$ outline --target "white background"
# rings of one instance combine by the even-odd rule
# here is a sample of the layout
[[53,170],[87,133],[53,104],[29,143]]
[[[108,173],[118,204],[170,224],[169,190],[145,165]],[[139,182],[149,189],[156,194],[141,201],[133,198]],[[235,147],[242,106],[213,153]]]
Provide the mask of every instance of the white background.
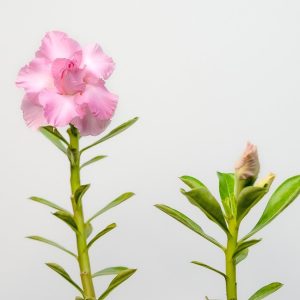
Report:
[[[243,1],[158,0],[94,1],[34,1],[0,0],[0,92],[1,98],[0,121],[1,134],[0,161],[0,291],[1,299],[29,299],[33,300],[74,299],[77,294],[71,286],[43,264],[48,261],[60,263],[78,281],[78,269],[72,258],[49,246],[25,239],[27,235],[38,234],[57,241],[71,248],[75,247],[73,232],[50,214],[48,208],[25,199],[32,195],[41,196],[69,208],[68,166],[66,158],[38,133],[25,127],[20,109],[23,92],[14,86],[17,71],[32,58],[45,32],[53,29],[65,31],[82,43],[99,42],[107,53],[116,61],[117,67],[107,86],[121,97],[111,128],[137,115],[141,120],[125,133],[93,150],[87,155],[106,154],[110,157],[82,171],[83,182],[92,184],[85,200],[87,217],[123,192],[135,191],[135,198],[105,214],[93,223],[96,230],[116,221],[119,227],[96,243],[91,252],[93,271],[106,267],[120,265],[139,268],[138,272],[109,296],[109,300],[203,300],[205,295],[215,299],[225,299],[224,282],[217,274],[188,263],[192,260],[203,261],[222,270],[224,258],[218,249],[153,207],[154,203],[166,203],[184,212],[197,221],[207,232],[224,242],[222,232],[184,199],[179,190],[182,185],[177,177],[186,174],[197,177],[206,183],[214,194],[218,194],[216,170],[230,172],[248,140],[258,144],[263,176],[272,171],[278,174],[273,189],[285,178],[299,173],[300,159],[299,127],[300,89],[300,1],[277,0]],[[239,299],[244,300],[263,285],[273,281],[283,282],[286,286],[269,299],[300,299],[300,244],[299,240],[300,208],[299,199],[275,221],[255,237],[265,237],[262,243],[252,248],[248,260],[239,265]],[[266,198],[247,218],[241,233],[246,233],[254,224],[266,203]],[[96,278],[98,295],[109,282],[109,278]],[[85,139],[85,144],[93,139]]]

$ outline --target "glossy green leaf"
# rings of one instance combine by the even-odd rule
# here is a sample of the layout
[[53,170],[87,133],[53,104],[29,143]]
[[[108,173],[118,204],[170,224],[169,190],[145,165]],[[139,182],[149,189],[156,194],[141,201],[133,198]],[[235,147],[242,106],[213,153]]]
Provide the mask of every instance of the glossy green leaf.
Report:
[[42,237],[40,236],[28,236],[27,238],[37,241],[45,243],[55,247],[73,256],[77,259],[77,256],[72,252],[68,250],[62,246],[57,243],[50,240]]
[[185,175],[179,178],[188,186],[192,189],[194,188],[205,187],[206,187],[202,182],[195,178],[191,176],[189,176]]
[[300,175],[289,178],[283,182],[276,190],[273,194],[268,202],[266,207],[261,217],[258,222],[251,231],[250,233],[246,235],[243,239],[244,240],[248,238],[263,228],[279,215],[286,208],[299,196],[300,192]]
[[227,278],[226,274],[225,274],[222,272],[208,265],[201,262],[196,261],[192,261],[191,263],[201,266],[215,272],[220,275],[222,276],[226,279]]
[[128,192],[121,195],[117,198],[108,204],[103,208],[100,210],[89,219],[88,222],[90,222],[94,219],[108,210],[122,203],[130,198],[135,195],[135,194],[131,192]]
[[116,223],[113,223],[109,225],[104,229],[97,234],[95,236],[92,240],[88,243],[87,248],[89,248],[101,237],[112,230],[117,227]]
[[248,299],[251,300],[259,300],[263,299],[271,294],[275,292],[283,286],[283,284],[278,282],[274,282],[265,286],[260,289]]
[[76,300],[85,300],[82,298],[77,296],[75,299]]
[[234,260],[236,265],[238,264],[242,261],[247,258],[249,251],[249,249],[247,248],[241,251],[237,254],[235,255]]
[[240,193],[238,197],[237,208],[237,218],[240,223],[242,219],[248,214],[252,207],[254,207],[264,196],[268,191],[268,190],[269,189],[260,187],[252,186],[248,186],[250,187],[245,187]]
[[42,134],[48,139],[60,150],[64,153],[67,154],[67,148],[64,144],[61,138],[53,131],[47,127],[42,127],[39,129]]
[[78,228],[74,219],[72,215],[68,213],[66,213],[62,211],[58,211],[54,213],[53,214],[53,215],[60,219],[68,225],[69,225],[71,229],[75,231],[76,233],[78,232]]
[[91,184],[85,184],[87,185],[82,185],[77,188],[74,194],[74,198],[75,202],[77,205],[81,205],[82,199],[82,198],[88,189],[89,189],[90,185]]
[[107,275],[117,275],[126,270],[128,270],[128,268],[123,266],[118,266],[116,267],[112,267],[106,268],[93,274],[92,276],[93,278],[95,277]]
[[29,198],[29,199],[42,204],[48,206],[57,210],[60,211],[67,213],[70,213],[65,209],[63,208],[54,203],[42,198],[33,196]]
[[112,291],[122,283],[132,276],[136,271],[136,269],[128,269],[120,273],[114,278],[105,291],[98,299],[98,300],[102,300],[106,298]]
[[235,183],[235,175],[231,173],[223,173],[219,172],[217,173],[219,180],[219,191],[223,206],[226,213],[227,218],[231,218],[231,217],[236,215],[236,201],[234,193]]
[[166,205],[160,204],[155,205],[155,207],[156,207],[173,218],[181,223],[190,229],[209,241],[217,246],[223,250],[224,250],[224,247],[217,241],[212,237],[206,234],[201,227],[192,220],[182,213]]
[[81,153],[92,147],[93,147],[115,136],[119,134],[127,129],[135,123],[138,119],[137,117],[134,118],[128,121],[117,127],[111,131],[106,135],[97,141],[90,145],[86,147],[81,150]]
[[46,265],[57,273],[65,279],[70,283],[84,296],[83,290],[76,284],[65,270],[59,265],[55,263],[46,263]]
[[80,166],[80,170],[81,169],[89,165],[94,163],[107,157],[108,156],[102,155],[98,156],[96,156],[93,158],[87,161]]
[[233,173],[223,173],[219,172],[217,173],[219,180],[219,191],[221,199],[224,200],[227,198],[234,198],[234,191],[235,181],[235,177]]
[[262,240],[260,239],[253,239],[255,240],[250,240],[243,242],[239,243],[237,248],[234,254],[233,255],[234,258],[238,256],[241,252],[258,243]]
[[203,213],[207,216],[207,217],[218,225],[227,233],[228,233],[227,225],[226,224],[221,207],[217,201],[209,191],[207,188],[201,187],[201,188],[192,189],[192,190],[187,192],[182,190],[182,193],[186,196],[190,203],[194,205],[204,212]]

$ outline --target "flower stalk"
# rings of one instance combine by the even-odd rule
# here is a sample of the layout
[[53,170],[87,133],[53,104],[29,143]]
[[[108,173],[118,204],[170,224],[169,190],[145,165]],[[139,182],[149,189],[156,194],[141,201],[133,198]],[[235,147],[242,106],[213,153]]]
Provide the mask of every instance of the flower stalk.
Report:
[[229,228],[230,234],[228,235],[227,246],[227,247],[225,251],[226,277],[226,284],[227,300],[237,300],[237,284],[236,263],[234,260],[234,254],[236,250],[237,246],[238,236],[238,226],[235,219],[231,219],[228,223],[229,223]]
[[87,240],[86,229],[82,204],[81,200],[76,203],[75,195],[76,191],[81,185],[80,178],[80,150],[79,143],[80,135],[77,129],[73,125],[68,129],[68,133],[70,138],[69,150],[70,170],[71,198],[74,216],[78,231],[76,232],[78,261],[80,270],[80,275],[85,298],[88,299],[96,299],[95,291],[93,283],[91,271],[90,260],[87,245]]

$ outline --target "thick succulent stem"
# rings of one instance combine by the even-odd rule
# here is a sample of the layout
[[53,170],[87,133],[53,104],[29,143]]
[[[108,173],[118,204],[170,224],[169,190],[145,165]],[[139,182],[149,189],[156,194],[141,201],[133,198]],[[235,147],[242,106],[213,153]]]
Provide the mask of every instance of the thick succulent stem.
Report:
[[86,227],[85,225],[83,209],[81,201],[77,204],[74,196],[76,191],[81,184],[80,181],[80,159],[79,138],[80,136],[78,130],[72,126],[68,129],[68,133],[70,137],[70,145],[68,150],[68,154],[70,162],[70,168],[71,176],[70,174],[71,192],[71,198],[74,215],[74,219],[76,223],[78,230],[76,234],[77,244],[77,249],[78,259],[80,271],[80,275],[85,298],[88,299],[96,299],[96,297],[92,278],[89,255],[87,247],[87,242]]

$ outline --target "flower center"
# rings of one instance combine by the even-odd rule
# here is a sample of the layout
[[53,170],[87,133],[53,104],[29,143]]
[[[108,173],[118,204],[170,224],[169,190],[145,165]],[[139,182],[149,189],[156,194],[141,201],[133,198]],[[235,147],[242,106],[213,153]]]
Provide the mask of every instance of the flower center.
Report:
[[52,74],[54,81],[55,86],[60,94],[69,95],[73,95],[77,93],[82,93],[85,89],[86,84],[83,79],[84,75],[83,70],[79,68],[76,62],[72,60],[63,58],[55,59],[52,65]]

